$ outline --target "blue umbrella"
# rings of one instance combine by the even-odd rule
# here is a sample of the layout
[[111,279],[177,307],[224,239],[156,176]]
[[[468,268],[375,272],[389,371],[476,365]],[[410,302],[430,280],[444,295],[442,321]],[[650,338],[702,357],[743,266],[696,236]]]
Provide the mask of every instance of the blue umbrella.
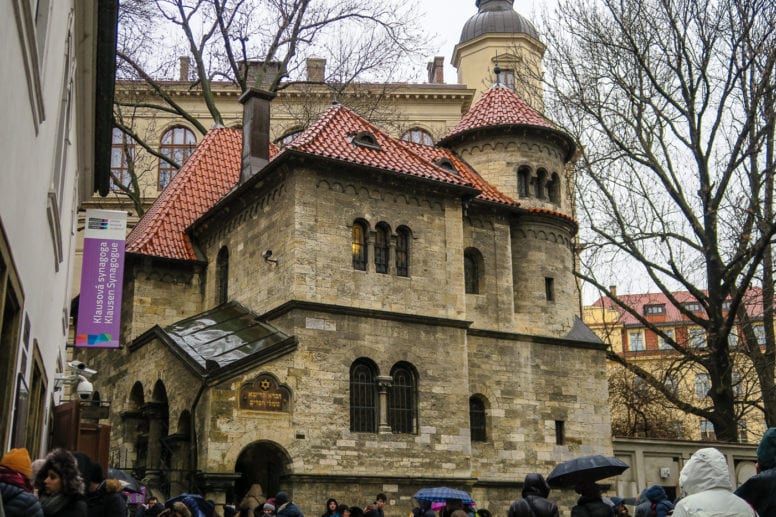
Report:
[[212,504],[208,502],[200,495],[194,494],[184,493],[167,500],[165,504],[165,508],[171,508],[174,502],[182,501],[190,511],[193,517],[212,517],[214,509]]
[[468,493],[464,491],[446,487],[422,488],[412,496],[417,500],[423,500],[433,502],[444,502],[448,500],[459,500],[466,504],[474,504],[474,502]]

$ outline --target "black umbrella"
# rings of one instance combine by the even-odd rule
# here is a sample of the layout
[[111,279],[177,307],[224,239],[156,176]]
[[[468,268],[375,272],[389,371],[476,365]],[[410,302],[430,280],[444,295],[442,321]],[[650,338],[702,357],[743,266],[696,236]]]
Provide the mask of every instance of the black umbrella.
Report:
[[109,467],[108,472],[107,479],[116,479],[122,482],[123,488],[128,491],[139,493],[141,492],[140,483],[131,475],[121,470],[115,468]]
[[591,482],[618,475],[627,470],[630,466],[617,458],[598,455],[593,455],[577,458],[563,462],[556,466],[547,478],[547,482],[552,486],[557,487],[562,487],[573,486],[580,482],[590,481]]

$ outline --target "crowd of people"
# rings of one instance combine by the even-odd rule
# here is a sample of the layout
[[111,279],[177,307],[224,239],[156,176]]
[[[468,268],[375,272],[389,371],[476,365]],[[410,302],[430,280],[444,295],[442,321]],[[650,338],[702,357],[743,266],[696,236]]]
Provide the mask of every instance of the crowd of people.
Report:
[[[0,517],[126,517],[128,512],[126,495],[122,481],[105,478],[102,466],[83,453],[56,449],[43,458],[32,461],[26,448],[16,448],[9,451],[0,460]],[[655,484],[644,490],[635,505],[635,517],[697,517],[709,515],[720,517],[776,517],[776,428],[769,428],[757,448],[756,474],[734,491],[727,460],[718,449],[710,447],[697,450],[683,466],[679,480],[682,497],[672,502],[663,487]],[[253,485],[237,506],[224,506],[224,517],[304,517],[303,513],[291,500],[287,492],[281,490],[273,497],[264,499],[260,485]],[[593,480],[582,480],[574,487],[579,496],[570,517],[631,517],[624,498],[604,496],[602,487]],[[544,477],[536,472],[525,476],[521,499],[512,502],[506,517],[559,517],[559,507],[549,499],[550,487]],[[133,513],[137,517],[216,517],[215,506],[198,496],[183,494],[162,504],[152,495]],[[491,517],[487,510],[476,510],[459,500],[448,500],[437,512],[429,501],[420,501],[409,517]],[[385,494],[379,493],[367,507],[343,505],[333,498],[327,499],[322,517],[384,517]]]

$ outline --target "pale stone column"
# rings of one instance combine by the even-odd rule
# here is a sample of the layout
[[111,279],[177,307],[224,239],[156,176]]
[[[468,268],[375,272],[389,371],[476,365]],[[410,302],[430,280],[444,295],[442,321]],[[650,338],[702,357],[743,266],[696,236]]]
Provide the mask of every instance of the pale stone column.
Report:
[[144,481],[149,488],[161,489],[161,458],[162,418],[166,404],[162,402],[149,402],[143,408],[143,412],[148,420],[148,442],[147,447],[146,470]]
[[387,398],[388,394],[388,390],[392,385],[393,380],[391,376],[377,376],[376,380],[377,380],[379,392],[378,396],[379,398],[379,418],[378,433],[383,434],[391,434],[391,428],[388,422],[388,403]]

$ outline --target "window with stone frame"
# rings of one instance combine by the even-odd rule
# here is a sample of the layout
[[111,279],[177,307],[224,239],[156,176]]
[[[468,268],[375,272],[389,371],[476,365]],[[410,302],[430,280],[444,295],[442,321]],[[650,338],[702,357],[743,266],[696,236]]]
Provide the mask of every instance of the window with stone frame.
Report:
[[523,166],[518,169],[517,176],[517,190],[518,196],[522,198],[526,198],[530,196],[530,185],[531,169],[525,166]]
[[434,142],[433,143],[433,138],[429,132],[423,129],[415,127],[405,132],[401,137],[402,140],[424,145],[432,146]]
[[738,434],[738,443],[748,443],[748,436],[747,423],[746,419],[742,419],[737,422]]
[[365,222],[357,219],[352,226],[352,258],[353,268],[357,270],[366,271],[366,267],[368,258],[367,247],[367,226]]
[[390,229],[386,223],[381,222],[376,225],[375,230],[374,252],[375,256],[375,271],[378,273],[388,273],[390,245]]
[[412,434],[417,433],[417,395],[417,375],[414,368],[409,363],[399,362],[391,370],[392,383],[388,393],[388,422],[393,433]]
[[398,276],[409,277],[410,253],[410,239],[411,233],[408,227],[404,226],[398,227],[396,232],[397,236],[396,247],[396,273]]
[[703,328],[691,328],[688,332],[688,341],[691,348],[696,349],[705,348],[707,343],[706,342],[706,334]]
[[700,419],[700,432],[701,440],[713,441],[716,440],[716,437],[713,425],[711,422],[705,419]]
[[[196,138],[193,131],[183,126],[176,126],[166,130],[162,136],[159,152],[174,161],[178,166],[182,166],[193,153],[196,147]],[[160,158],[159,161],[159,166],[158,187],[162,191],[177,173],[177,168],[165,160]]]
[[118,128],[113,128],[112,133],[111,158],[111,173],[110,188],[114,191],[120,191],[122,186],[126,188],[130,186],[131,181],[130,172],[130,166],[134,159],[135,153],[135,144],[133,139]]
[[14,390],[16,383],[15,369],[20,348],[20,341],[22,324],[23,298],[18,276],[11,259],[10,249],[5,239],[5,235],[0,226],[0,310],[0,354],[0,377],[6,380],[0,383],[0,409],[5,416],[0,421],[0,436],[8,437],[12,420],[8,417],[12,412]]
[[635,330],[628,333],[629,340],[629,350],[634,352],[641,351],[645,351],[644,338],[644,333],[640,330]]
[[561,205],[561,199],[560,178],[557,173],[552,173],[550,180],[547,184],[547,194],[550,202],[557,205]]
[[350,376],[350,431],[355,432],[362,432],[375,433],[377,429],[377,407],[378,401],[377,376],[377,369],[375,364],[365,359],[359,359],[351,365]]
[[700,400],[706,398],[711,388],[711,385],[709,375],[704,373],[696,374],[695,381],[695,394],[696,398]]
[[670,350],[673,348],[670,343],[669,339],[672,340],[674,339],[674,333],[673,329],[660,329],[666,335],[668,339],[667,339],[661,335],[658,335],[659,350]]
[[475,248],[467,248],[464,252],[464,271],[465,293],[468,294],[480,294],[480,285],[482,273],[482,257],[479,251]]
[[535,185],[535,194],[536,198],[542,200],[546,199],[547,170],[542,169],[538,169]]
[[222,304],[228,302],[228,287],[229,265],[229,253],[228,248],[224,245],[219,251],[216,262],[216,304]]
[[478,395],[472,395],[469,400],[470,432],[471,441],[476,442],[487,442],[486,412],[486,406],[482,397]]

